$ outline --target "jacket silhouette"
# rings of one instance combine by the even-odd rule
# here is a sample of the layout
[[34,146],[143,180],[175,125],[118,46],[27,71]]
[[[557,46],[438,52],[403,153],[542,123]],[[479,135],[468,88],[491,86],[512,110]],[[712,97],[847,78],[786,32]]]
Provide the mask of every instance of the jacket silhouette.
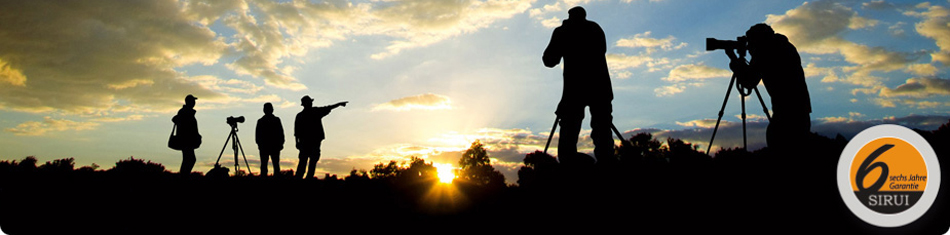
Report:
[[558,110],[565,105],[584,105],[596,102],[610,102],[613,98],[612,89],[605,55],[606,51],[606,44],[605,33],[597,23],[587,20],[580,16],[571,15],[569,19],[563,21],[561,26],[556,27],[542,58],[546,67],[553,67],[559,64],[562,57],[564,61],[563,77],[564,87]]
[[284,131],[280,119],[273,114],[273,107],[271,103],[266,103],[264,106],[264,111],[265,115],[260,118],[257,123],[255,135],[255,140],[259,148],[261,160],[261,176],[266,176],[268,160],[272,160],[275,175],[280,172],[279,161],[280,152],[283,148],[285,142]]
[[196,161],[194,150],[200,146],[201,142],[201,136],[198,131],[197,121],[195,117],[196,111],[194,108],[197,98],[189,94],[185,99],[185,103],[182,108],[178,111],[177,115],[172,118],[172,121],[177,125],[176,130],[176,134],[182,143],[182,147],[183,161],[179,173],[185,176],[190,174]]
[[[296,147],[299,150],[297,171],[294,177],[301,178],[313,178],[316,165],[321,155],[321,149],[322,141],[326,138],[322,122],[322,118],[328,115],[332,109],[346,105],[346,101],[327,106],[319,107],[312,107],[313,99],[308,96],[304,96],[301,100],[301,104],[304,109],[296,115],[294,132]],[[303,175],[306,169],[306,176]]]
[[600,163],[613,157],[613,141],[610,131],[612,124],[612,104],[613,94],[605,56],[606,50],[606,39],[604,31],[597,23],[586,20],[586,11],[581,7],[574,7],[568,11],[570,17],[554,30],[551,40],[544,52],[542,59],[546,67],[555,67],[563,57],[564,63],[563,75],[564,85],[562,97],[555,112],[560,120],[561,129],[558,144],[558,157],[562,162],[569,161],[576,156],[576,144],[584,114],[584,108],[590,106],[592,137],[595,147],[594,153]]
[[195,117],[196,111],[192,106],[184,105],[171,120],[177,125],[176,134],[182,141],[184,143],[183,148],[196,149],[200,145],[201,137],[198,130],[197,122]]

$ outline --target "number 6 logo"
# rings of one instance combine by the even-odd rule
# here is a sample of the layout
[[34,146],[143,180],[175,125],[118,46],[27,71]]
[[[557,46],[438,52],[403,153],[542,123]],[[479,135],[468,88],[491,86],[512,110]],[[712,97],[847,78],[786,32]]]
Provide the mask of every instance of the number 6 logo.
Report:
[[[895,146],[891,144],[885,144],[877,149],[865,159],[859,167],[856,175],[855,176],[855,182],[859,190],[863,192],[869,189],[872,192],[877,192],[885,184],[889,171],[888,166],[883,162],[878,162],[870,164],[882,154],[893,147]],[[880,176],[870,188],[864,188],[864,182],[865,178],[874,168],[881,168],[882,171]]]

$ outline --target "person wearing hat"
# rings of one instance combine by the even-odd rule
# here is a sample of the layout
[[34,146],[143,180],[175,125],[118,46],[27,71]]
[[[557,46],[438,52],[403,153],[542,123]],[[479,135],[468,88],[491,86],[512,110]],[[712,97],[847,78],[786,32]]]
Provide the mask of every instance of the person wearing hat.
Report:
[[[305,94],[301,100],[303,110],[297,114],[295,121],[295,132],[294,132],[296,147],[299,151],[299,161],[295,177],[300,178],[313,178],[316,164],[320,157],[320,151],[321,143],[325,138],[325,134],[322,122],[322,118],[329,114],[332,110],[338,107],[345,107],[348,101],[340,102],[332,105],[320,107],[312,107],[314,99]],[[303,176],[306,169],[306,177]]]
[[190,94],[185,97],[185,104],[172,119],[176,126],[177,131],[177,135],[180,139],[182,143],[181,150],[183,158],[179,173],[183,176],[188,176],[191,172],[196,161],[194,150],[200,146],[201,142],[201,136],[198,131],[197,121],[195,117],[196,111],[194,108],[196,99],[198,98]]
[[612,101],[613,97],[612,88],[605,56],[606,50],[606,41],[604,31],[597,23],[587,20],[584,8],[577,6],[568,10],[569,18],[563,21],[562,25],[555,29],[542,58],[545,66],[551,68],[559,64],[562,58],[564,62],[563,76],[564,86],[562,97],[555,112],[560,121],[560,137],[558,147],[558,158],[563,162],[569,162],[577,157],[577,143],[584,115],[584,109],[589,106],[591,118],[590,124],[592,129],[590,136],[595,146],[594,153],[599,163],[607,163],[612,162],[614,151],[614,144],[610,130],[612,123]]
[[256,128],[255,139],[260,151],[261,165],[260,176],[267,176],[268,170],[267,171],[268,159],[272,160],[273,167],[275,176],[279,174],[280,172],[279,160],[280,152],[283,148],[285,140],[283,128],[280,119],[273,114],[274,108],[270,102],[264,104],[263,110],[265,115],[258,120]]

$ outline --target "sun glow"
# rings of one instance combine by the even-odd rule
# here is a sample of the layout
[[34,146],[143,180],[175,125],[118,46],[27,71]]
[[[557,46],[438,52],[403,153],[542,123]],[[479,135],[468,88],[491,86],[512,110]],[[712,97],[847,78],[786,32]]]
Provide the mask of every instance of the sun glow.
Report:
[[446,163],[433,163],[433,166],[436,167],[437,171],[437,178],[438,176],[440,182],[443,183],[452,183],[452,182],[456,177],[456,176],[453,172],[454,167],[450,164]]

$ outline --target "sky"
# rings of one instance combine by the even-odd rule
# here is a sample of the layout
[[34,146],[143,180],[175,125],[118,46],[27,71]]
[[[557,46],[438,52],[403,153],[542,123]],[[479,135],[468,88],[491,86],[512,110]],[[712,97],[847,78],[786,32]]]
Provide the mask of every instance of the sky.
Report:
[[[301,110],[300,97],[310,95],[317,107],[347,100],[350,105],[333,110],[323,121],[327,135],[316,174],[346,175],[352,169],[371,169],[374,164],[418,156],[432,162],[457,164],[462,152],[478,139],[487,146],[493,165],[513,184],[525,153],[544,149],[562,88],[561,67],[544,68],[541,53],[570,7],[581,6],[605,30],[608,62],[614,92],[613,123],[627,137],[646,131],[661,139],[676,137],[706,149],[731,75],[723,51],[705,51],[705,38],[733,40],[754,24],[765,23],[787,36],[800,53],[812,104],[812,131],[830,137],[841,134],[848,138],[875,124],[892,123],[931,131],[950,120],[950,81],[946,70],[950,59],[950,1],[808,1],[764,0],[726,1],[649,0],[406,0],[319,1],[222,0],[86,1],[0,1],[0,86],[0,160],[18,160],[31,155],[43,162],[72,156],[79,167],[95,163],[108,170],[117,161],[131,157],[160,163],[177,172],[182,154],[166,147],[174,116],[188,94],[197,95],[196,116],[204,144],[197,151],[196,171],[206,172],[214,164],[229,133],[226,117],[245,116],[237,131],[253,173],[260,171],[254,129],[265,102],[273,103],[288,140],[281,154],[281,169],[294,169],[298,153],[293,144],[293,118]],[[739,97],[732,92],[713,150],[742,144]],[[750,149],[764,148],[765,117],[754,97],[747,102]],[[592,151],[587,120],[578,146],[583,151]],[[220,163],[233,167],[233,154],[228,148]],[[761,88],[767,105],[771,97]],[[556,153],[556,137],[549,152]]]

